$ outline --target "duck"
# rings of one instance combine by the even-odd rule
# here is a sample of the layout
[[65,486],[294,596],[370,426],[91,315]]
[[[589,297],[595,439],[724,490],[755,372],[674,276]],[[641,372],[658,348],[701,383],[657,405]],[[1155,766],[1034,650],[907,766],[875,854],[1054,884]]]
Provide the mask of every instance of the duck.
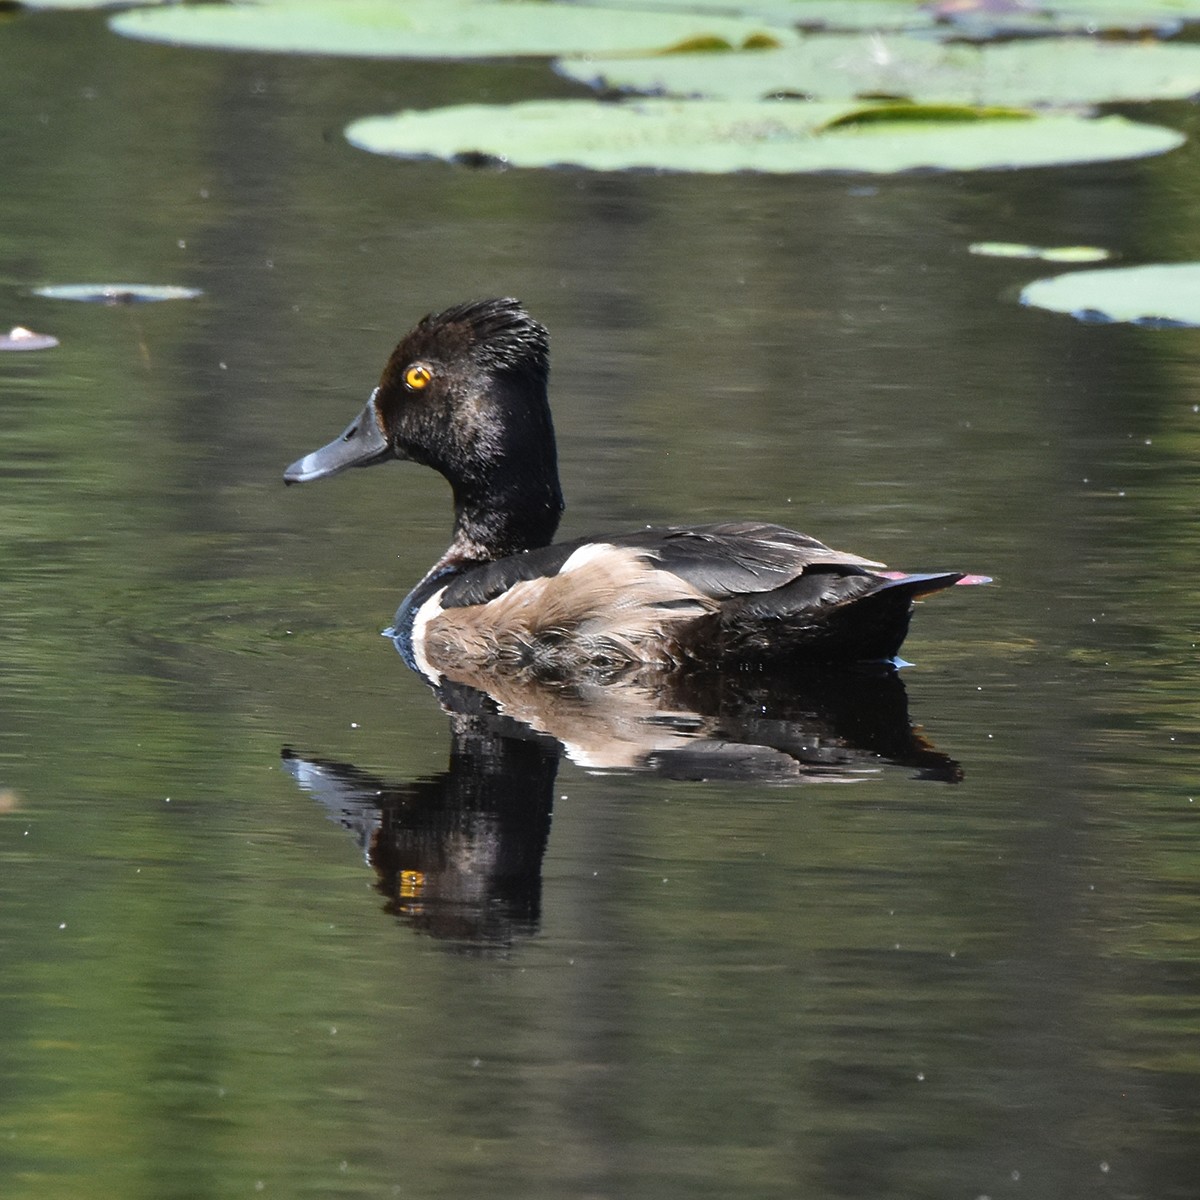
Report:
[[422,464],[440,473],[450,485],[455,516],[449,547],[404,599],[387,631],[407,664],[431,682],[511,671],[549,680],[640,669],[787,669],[855,663],[896,663],[917,599],[956,585],[989,581],[962,571],[911,573],[889,570],[882,562],[831,548],[814,537],[777,524],[754,520],[648,527],[611,536],[554,541],[564,509],[548,390],[550,358],[548,330],[513,297],[469,301],[426,316],[397,344],[363,410],[336,439],[294,461],[284,473],[285,484],[306,483],[357,468],[398,460]]

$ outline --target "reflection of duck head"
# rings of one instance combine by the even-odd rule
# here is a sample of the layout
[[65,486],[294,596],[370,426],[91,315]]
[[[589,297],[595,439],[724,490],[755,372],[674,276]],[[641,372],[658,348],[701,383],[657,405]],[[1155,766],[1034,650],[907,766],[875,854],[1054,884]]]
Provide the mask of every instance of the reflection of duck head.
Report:
[[907,632],[914,599],[959,583],[983,581],[956,571],[908,575],[781,526],[752,521],[641,530],[616,536],[552,544],[563,507],[548,397],[549,347],[547,331],[513,299],[496,299],[463,304],[423,319],[396,347],[361,415],[334,441],[294,462],[285,473],[286,483],[303,483],[344,470],[399,459],[426,464],[441,473],[452,487],[456,520],[451,545],[401,605],[392,630],[406,660],[434,683],[460,669],[497,671],[525,667],[559,679],[599,667],[806,663],[887,660],[895,657]]
[[377,888],[387,898],[386,908],[422,932],[467,945],[502,947],[538,928],[541,902],[541,863],[549,833],[553,786],[559,759],[558,746],[491,715],[486,722],[470,714],[456,714],[451,719],[452,743],[448,770],[430,778],[394,785],[349,764],[283,752],[284,764],[300,785],[323,805],[331,819],[354,833],[377,876]]
[[464,682],[445,682],[436,694],[450,716],[451,748],[447,771],[409,783],[389,783],[350,764],[284,752],[284,765],[336,822],[356,834],[391,912],[421,931],[461,944],[497,948],[535,931],[540,920],[541,865],[550,829],[554,785],[561,750],[589,769],[641,770],[676,779],[725,779],[777,784],[866,780],[891,763],[910,769],[922,778],[952,782],[962,777],[959,765],[916,733],[909,722],[905,689],[896,671],[823,673],[780,681],[755,673],[647,675],[555,685],[510,674],[491,680],[491,692]]

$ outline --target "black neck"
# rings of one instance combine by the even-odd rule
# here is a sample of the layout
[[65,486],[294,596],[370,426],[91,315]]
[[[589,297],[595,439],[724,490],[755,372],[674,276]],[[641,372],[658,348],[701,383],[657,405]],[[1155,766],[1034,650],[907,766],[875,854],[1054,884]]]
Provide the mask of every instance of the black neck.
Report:
[[453,488],[455,517],[454,538],[442,561],[446,566],[490,561],[547,545],[554,539],[564,506],[558,475],[555,437],[546,394],[545,374],[494,380],[487,396],[492,407],[473,440],[472,453],[445,473]]
[[455,524],[452,542],[438,565],[462,566],[491,561],[547,545],[553,540],[564,506],[556,474],[539,478],[530,473],[523,478],[460,483],[454,487]]

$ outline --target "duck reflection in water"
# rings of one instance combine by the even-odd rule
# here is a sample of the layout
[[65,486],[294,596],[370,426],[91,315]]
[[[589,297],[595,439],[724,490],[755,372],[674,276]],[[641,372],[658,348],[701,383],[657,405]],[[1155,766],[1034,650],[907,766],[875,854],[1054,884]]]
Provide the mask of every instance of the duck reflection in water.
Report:
[[904,684],[893,667],[804,672],[781,681],[759,672],[647,674],[556,684],[514,675],[492,678],[489,691],[462,681],[444,681],[434,692],[450,719],[451,743],[448,768],[434,777],[391,783],[354,765],[284,750],[284,763],[298,783],[359,841],[388,910],[415,929],[464,947],[500,949],[536,932],[540,922],[542,861],[549,837],[556,774],[563,754],[588,770],[641,771],[679,780],[716,780],[777,785],[865,781],[892,764],[930,781],[955,782],[962,777],[958,763],[931,745],[910,723]]

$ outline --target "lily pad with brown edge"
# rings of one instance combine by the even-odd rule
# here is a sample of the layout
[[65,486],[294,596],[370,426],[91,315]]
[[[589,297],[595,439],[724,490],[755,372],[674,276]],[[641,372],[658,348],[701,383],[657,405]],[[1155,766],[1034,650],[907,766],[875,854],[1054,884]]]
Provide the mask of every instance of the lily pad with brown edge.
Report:
[[850,172],[879,174],[923,170],[979,170],[1058,165],[1142,157],[1172,150],[1185,140],[1175,131],[1114,116],[1092,119],[1074,115],[1038,115],[947,121],[939,108],[937,120],[923,121],[920,106],[910,106],[909,120],[877,122],[852,118],[869,115],[869,106],[821,103],[647,100],[604,105],[583,100],[533,101],[506,106],[467,105],[365,118],[350,124],[345,135],[354,146],[380,154],[485,165],[536,168],[568,166],[599,171],[644,170],[710,173],[755,172],[785,173]]
[[44,298],[101,304],[109,306],[177,300],[195,299],[204,293],[199,289],[169,285],[121,284],[88,284],[54,285],[33,288],[33,294]]
[[1070,315],[1082,321],[1110,323],[1126,323],[1157,328],[1200,327],[1200,263],[1108,268],[1075,272],[1039,279],[1027,285],[1019,295],[1022,304]]
[[780,95],[833,100],[885,95],[935,103],[1063,107],[1111,102],[1188,98],[1200,92],[1200,45],[1110,42],[1091,38],[1038,39],[979,46],[875,34],[870,36],[817,35],[778,49],[723,55],[718,65],[701,55],[646,56],[605,60],[559,60],[555,68],[565,76],[602,89],[648,94],[744,100]]
[[112,30],[129,37],[184,46],[268,52],[388,58],[463,59],[485,57],[549,57],[573,54],[628,54],[664,50],[690,43],[738,49],[749,44],[786,44],[796,36],[792,31],[759,21],[700,13],[627,12],[616,18],[611,10],[586,6],[538,3],[531,0],[404,0],[270,0],[266,3],[192,4],[124,12],[109,20]]

